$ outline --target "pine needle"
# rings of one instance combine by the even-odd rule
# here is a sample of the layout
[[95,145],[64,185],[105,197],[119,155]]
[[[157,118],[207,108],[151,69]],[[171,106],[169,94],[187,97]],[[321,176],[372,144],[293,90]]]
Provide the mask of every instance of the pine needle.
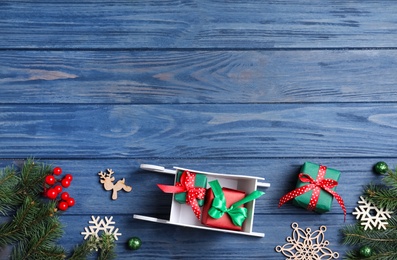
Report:
[[[0,213],[10,220],[0,224],[0,247],[12,246],[11,259],[20,260],[57,260],[66,258],[66,252],[64,248],[55,242],[63,235],[63,228],[58,217],[60,211],[54,212],[56,205],[56,201],[51,201],[43,200],[42,195],[45,176],[52,171],[51,166],[40,163],[36,163],[33,159],[29,159],[24,162],[21,168],[7,167],[0,172]],[[84,245],[77,250],[77,254],[83,257],[73,259],[84,259],[90,252],[90,248]]]
[[377,207],[393,211],[393,213],[388,220],[388,224],[386,230],[382,229],[364,230],[362,226],[358,224],[354,225],[349,225],[343,228],[342,232],[344,236],[343,243],[349,245],[359,248],[365,246],[369,247],[372,252],[372,256],[362,256],[359,251],[353,251],[347,252],[346,259],[362,259],[364,258],[370,260],[393,260],[397,259],[397,208],[397,170],[393,171],[389,169],[383,176],[382,180],[383,184],[371,184],[365,187],[363,194],[373,204]]

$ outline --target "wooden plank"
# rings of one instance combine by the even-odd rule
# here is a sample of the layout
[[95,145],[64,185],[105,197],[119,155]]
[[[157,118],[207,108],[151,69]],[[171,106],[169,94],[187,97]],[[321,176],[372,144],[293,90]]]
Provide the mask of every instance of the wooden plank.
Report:
[[1,72],[0,85],[1,104],[25,103],[122,103],[141,104],[178,103],[247,103],[344,102],[397,102],[397,94],[395,88],[397,81],[397,50],[351,50],[331,51],[325,50],[313,51],[148,51],[141,52],[113,51],[54,51],[50,52],[32,51],[0,51],[0,68]]
[[[362,185],[379,181],[380,177],[372,173],[371,168],[379,159],[355,159],[313,158],[309,160],[342,170],[342,174],[337,191],[344,198],[348,210],[347,223],[343,222],[343,215],[335,200],[330,212],[319,215],[288,204],[281,208],[277,208],[279,198],[294,186],[299,168],[305,160],[300,158],[270,159],[233,159],[229,160],[207,159],[154,159],[146,160],[114,159],[100,160],[96,159],[84,160],[45,160],[44,162],[62,167],[64,171],[75,175],[72,184],[67,190],[76,200],[76,205],[64,213],[61,219],[65,227],[65,233],[60,243],[69,249],[84,239],[80,233],[88,226],[91,216],[114,216],[114,220],[122,235],[117,242],[118,259],[127,259],[133,256],[147,259],[170,258],[198,258],[204,248],[211,257],[219,259],[227,258],[226,252],[240,258],[253,258],[280,259],[281,254],[274,252],[274,246],[286,244],[285,238],[292,234],[291,223],[296,222],[303,228],[310,227],[314,231],[322,225],[327,225],[326,239],[330,241],[330,248],[343,255],[348,248],[340,245],[341,234],[339,230],[347,224],[356,223],[351,214],[362,191]],[[266,237],[261,239],[199,230],[189,229],[141,221],[132,219],[132,215],[141,213],[159,217],[167,217],[171,197],[164,194],[157,188],[156,183],[172,182],[169,175],[138,170],[141,163],[151,163],[170,167],[174,165],[209,171],[265,177],[272,185],[263,197],[257,200],[254,229],[266,233]],[[97,172],[107,168],[113,168],[116,178],[126,178],[126,182],[133,186],[132,193],[120,193],[117,201],[111,201],[109,192],[104,190],[98,180]],[[143,242],[142,248],[136,252],[126,251],[125,242],[132,236],[139,236]],[[18,165],[21,161],[0,160],[0,168],[13,163]],[[388,161],[391,166],[395,158]]]
[[197,48],[242,48],[246,49],[271,48],[304,48],[395,47],[397,22],[395,18],[397,6],[387,1],[312,1],[301,1],[294,3],[282,1],[226,1],[190,1],[186,2],[176,1],[142,1],[64,1],[60,2],[46,1],[2,1],[0,11],[0,29],[1,35],[0,48],[58,49],[71,48]]
[[8,148],[0,151],[0,158],[24,158],[34,154],[39,158],[269,158],[292,157],[386,157],[397,152],[396,147],[393,143],[396,138],[396,106],[392,104],[332,104],[317,104],[237,105],[123,105],[30,105],[22,106],[16,105],[0,106],[2,113],[0,134],[3,146]]

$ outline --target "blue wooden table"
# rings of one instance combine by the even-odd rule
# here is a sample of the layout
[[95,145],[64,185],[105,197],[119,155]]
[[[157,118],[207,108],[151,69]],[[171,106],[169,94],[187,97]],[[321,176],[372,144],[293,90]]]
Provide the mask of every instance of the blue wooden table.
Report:
[[[76,199],[76,205],[61,216],[66,231],[59,242],[69,250],[83,241],[82,233],[92,216],[112,216],[122,234],[117,242],[118,259],[284,259],[274,248],[286,243],[286,237],[292,235],[291,222],[297,222],[300,227],[316,230],[322,225],[327,226],[326,239],[330,241],[330,248],[344,256],[348,248],[342,245],[340,228],[355,221],[351,213],[356,206],[364,184],[380,180],[371,170],[373,164],[382,159],[392,164],[397,162],[397,48],[397,5],[388,1],[134,1],[127,0],[106,1],[0,1],[0,165],[6,166],[32,156],[75,175],[69,191]],[[169,215],[171,196],[158,190],[156,183],[172,183],[173,179],[168,175],[143,171],[138,168],[141,163],[183,167],[206,171],[265,177],[272,185],[256,203],[254,231],[267,233],[263,239],[152,223],[133,219],[133,213],[167,219]],[[338,204],[334,201],[331,211],[321,215],[287,204],[278,209],[278,200],[295,186],[300,166],[307,161],[326,165],[342,172],[337,192],[344,198],[348,213],[346,223]],[[114,202],[99,182],[98,172],[113,168],[116,178],[123,178],[134,188],[131,193],[121,193]],[[131,236],[138,236],[143,242],[142,248],[134,252],[127,249],[126,242]],[[8,250],[3,250],[1,254],[5,258]]]

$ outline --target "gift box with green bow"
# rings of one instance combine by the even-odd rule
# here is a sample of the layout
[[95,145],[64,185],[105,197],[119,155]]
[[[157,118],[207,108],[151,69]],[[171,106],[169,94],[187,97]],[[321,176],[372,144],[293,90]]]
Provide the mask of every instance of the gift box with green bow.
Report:
[[225,229],[235,230],[239,231],[243,229],[243,224],[248,215],[248,210],[243,205],[261,196],[265,193],[260,191],[255,191],[246,196],[245,192],[228,188],[221,187],[217,179],[208,183],[211,188],[207,190],[205,201],[203,208],[203,213],[201,222],[205,225],[218,228]]

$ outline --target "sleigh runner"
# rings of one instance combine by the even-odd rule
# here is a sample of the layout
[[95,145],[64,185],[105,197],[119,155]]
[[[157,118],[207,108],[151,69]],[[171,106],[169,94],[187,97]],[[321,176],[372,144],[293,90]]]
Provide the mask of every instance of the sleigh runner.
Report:
[[[133,218],[153,222],[202,229],[259,237],[264,237],[264,233],[253,232],[253,226],[255,203],[255,199],[264,192],[257,191],[257,187],[270,187],[270,183],[262,182],[264,178],[250,176],[226,174],[206,172],[186,169],[185,168],[175,167],[172,169],[165,169],[164,167],[160,166],[145,164],[141,164],[141,169],[173,175],[174,175],[174,184],[176,188],[179,183],[180,173],[192,172],[196,174],[205,176],[208,183],[204,184],[206,189],[210,185],[215,195],[215,190],[221,193],[223,192],[218,189],[221,187],[227,187],[222,189],[225,193],[231,190],[241,191],[245,194],[250,194],[240,201],[242,203],[236,203],[235,207],[232,211],[243,211],[240,205],[244,204],[245,218],[239,230],[233,230],[226,228],[210,226],[203,224],[197,216],[197,212],[192,211],[193,206],[186,204],[182,204],[177,201],[175,197],[177,194],[173,192],[173,195],[169,220],[134,214]],[[230,219],[230,216],[225,216],[224,219]],[[217,211],[216,209],[211,208],[212,212]],[[231,207],[225,211],[230,211],[234,204]],[[215,212],[215,214],[222,214],[224,213]],[[203,209],[208,207],[204,204]],[[209,190],[207,190],[207,197],[209,193]],[[261,193],[260,195],[254,193]],[[247,200],[248,197],[252,197],[251,198]],[[230,212],[228,214],[232,215]]]

